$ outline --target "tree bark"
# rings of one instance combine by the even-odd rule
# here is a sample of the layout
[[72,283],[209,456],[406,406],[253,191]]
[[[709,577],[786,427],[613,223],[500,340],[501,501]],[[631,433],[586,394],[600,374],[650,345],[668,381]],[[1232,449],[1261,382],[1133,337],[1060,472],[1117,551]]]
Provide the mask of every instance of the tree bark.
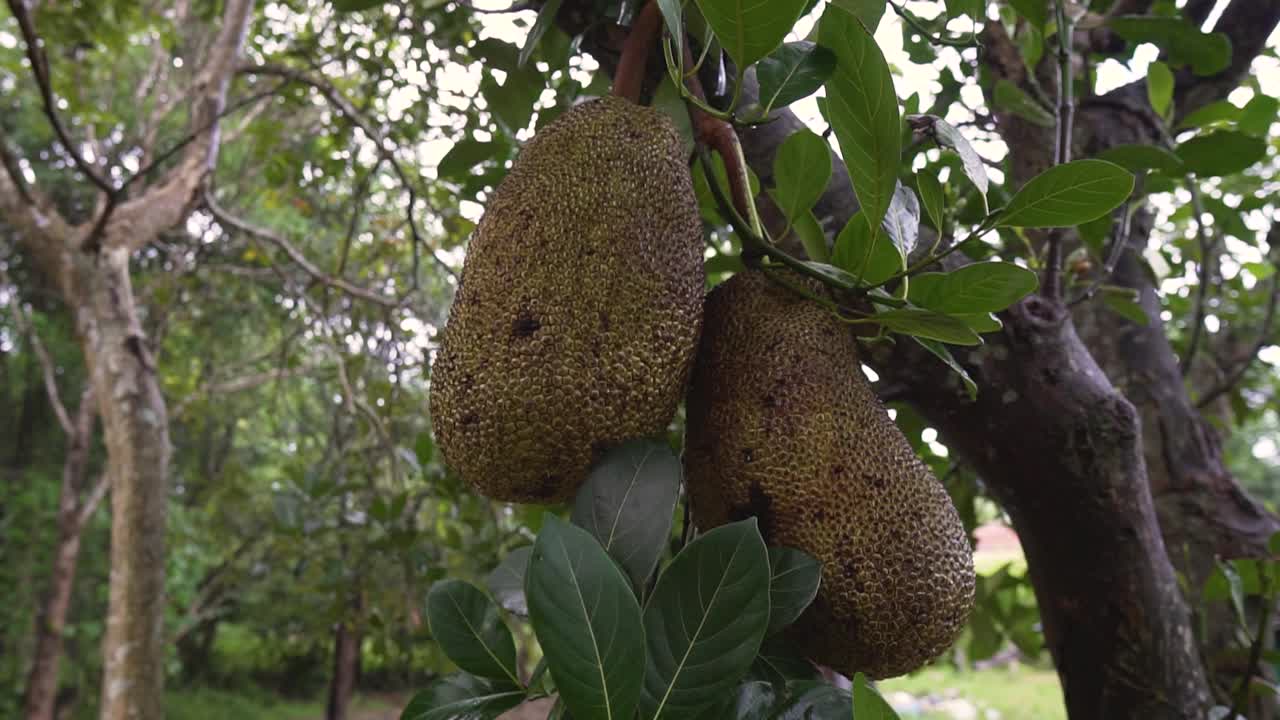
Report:
[[58,533],[49,585],[37,613],[34,654],[24,694],[24,717],[28,720],[54,720],[63,635],[75,580],[78,557],[84,529],[106,488],[105,477],[87,497],[81,498],[92,438],[93,422],[96,415],[91,393],[86,393],[81,402],[72,434],[67,438],[68,446],[60,492],[58,514]]
[[330,684],[325,716],[326,720],[346,720],[356,686],[362,634],[355,619],[344,619],[337,624],[334,635],[333,671]]

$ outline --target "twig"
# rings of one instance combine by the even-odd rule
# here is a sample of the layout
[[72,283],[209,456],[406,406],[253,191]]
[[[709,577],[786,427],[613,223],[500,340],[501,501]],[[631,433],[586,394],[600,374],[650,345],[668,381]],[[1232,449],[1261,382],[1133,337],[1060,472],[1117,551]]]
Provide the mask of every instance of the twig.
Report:
[[1137,186],[1134,192],[1123,203],[1112,233],[1112,243],[1102,271],[1083,293],[1068,302],[1066,307],[1072,307],[1092,299],[1105,282],[1113,275],[1117,265],[1127,246],[1132,230],[1132,197],[1142,194],[1142,186],[1146,177],[1144,173],[1138,175]]
[[16,286],[12,281],[4,267],[0,265],[0,282],[15,288],[12,304],[14,311],[14,319],[19,331],[27,337],[41,370],[46,393],[60,427],[69,438],[74,437],[76,428],[65,405],[61,399],[56,379],[56,371],[52,359],[35,329],[34,324],[21,298],[16,294]]
[[1205,210],[1199,189],[1193,179],[1188,179],[1186,185],[1191,195],[1196,227],[1196,234],[1201,256],[1198,271],[1198,284],[1193,305],[1191,332],[1186,351],[1180,363],[1180,371],[1183,376],[1187,375],[1191,368],[1192,362],[1202,338],[1207,296],[1211,272],[1211,258],[1217,248],[1219,238],[1216,232],[1211,239],[1203,221]]
[[[1071,54],[1071,45],[1074,29],[1065,7],[1065,0],[1055,0],[1057,23],[1057,54],[1059,77],[1057,87],[1056,124],[1056,137],[1054,157],[1055,166],[1071,162],[1074,119],[1074,78]],[[1048,233],[1048,249],[1042,282],[1042,296],[1055,300],[1060,297],[1063,266],[1063,246],[1065,230],[1056,227]]]
[[1247,702],[1249,686],[1261,659],[1262,650],[1266,644],[1272,609],[1277,599],[1268,596],[1272,578],[1269,569],[1264,565],[1260,571],[1260,595],[1262,599],[1262,608],[1259,613],[1259,619],[1257,631],[1251,645],[1249,659],[1238,688],[1233,698],[1231,707],[1226,716],[1226,720],[1234,720],[1242,717],[1241,712],[1242,705]]
[[[891,0],[887,3],[897,15],[910,27],[923,36],[928,43],[934,45],[964,48],[981,46],[976,33],[968,40],[962,40],[947,38],[939,34],[934,34],[932,30],[925,27],[919,18],[905,8],[905,4],[901,6]],[[876,28],[866,28],[873,33]]]
[[[1196,403],[1197,408],[1203,408],[1236,386],[1255,362],[1260,351],[1271,343],[1270,337],[1280,303],[1280,262],[1277,261],[1274,273],[1271,278],[1268,304],[1263,321],[1256,340],[1242,361],[1238,362],[1226,378],[1205,393]],[[1280,253],[1280,223],[1272,226],[1270,237],[1276,241],[1272,243],[1273,253]]]

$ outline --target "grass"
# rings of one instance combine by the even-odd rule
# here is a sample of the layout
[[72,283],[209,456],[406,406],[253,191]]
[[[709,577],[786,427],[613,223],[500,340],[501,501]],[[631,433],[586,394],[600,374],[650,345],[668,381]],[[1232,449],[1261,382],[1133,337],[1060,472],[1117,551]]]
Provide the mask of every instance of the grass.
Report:
[[[1016,664],[1011,666],[969,671],[958,671],[952,667],[934,666],[910,676],[878,682],[879,690],[886,695],[898,691],[904,691],[918,697],[925,695],[962,698],[977,706],[979,713],[978,717],[1005,720],[1066,720],[1058,677],[1052,669]],[[903,720],[953,720],[952,716],[944,713],[932,712],[921,715],[903,715]],[[998,716],[987,714],[988,709],[998,712]]]
[[[231,717],[240,720],[319,720],[324,717],[324,700],[299,701],[282,699],[262,691],[228,691],[205,688],[194,688],[166,692],[165,714],[166,720],[226,720]],[[381,699],[357,695],[353,700],[351,715],[357,717],[363,712],[384,711],[387,715],[397,711]]]

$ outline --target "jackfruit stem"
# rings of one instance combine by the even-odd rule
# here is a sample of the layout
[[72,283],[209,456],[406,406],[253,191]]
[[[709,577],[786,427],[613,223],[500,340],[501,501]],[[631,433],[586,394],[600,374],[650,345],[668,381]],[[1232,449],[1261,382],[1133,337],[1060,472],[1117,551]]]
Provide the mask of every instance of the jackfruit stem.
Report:
[[621,56],[615,73],[612,94],[639,104],[642,87],[649,53],[657,38],[662,25],[662,17],[656,0],[648,0],[635,20],[624,43]]

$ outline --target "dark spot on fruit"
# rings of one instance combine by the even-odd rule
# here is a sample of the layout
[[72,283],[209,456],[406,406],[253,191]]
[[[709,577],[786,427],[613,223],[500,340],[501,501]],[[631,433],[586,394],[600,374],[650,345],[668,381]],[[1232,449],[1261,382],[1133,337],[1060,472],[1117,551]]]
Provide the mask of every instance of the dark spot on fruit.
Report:
[[823,522],[826,518],[826,514],[825,509],[819,508],[813,511],[812,517],[815,522]]
[[861,479],[866,483],[878,490],[884,490],[887,486],[887,480],[882,476],[863,473]]
[[478,416],[474,413],[468,413],[463,415],[461,419],[461,424],[465,426],[473,425],[478,422]]
[[748,463],[753,462],[754,458],[754,452],[752,448],[745,448],[742,452],[742,458],[743,462]]
[[753,480],[749,488],[749,502],[751,509],[751,514],[759,519],[761,534],[766,538],[770,537],[774,528],[774,521],[771,513],[772,499],[760,484],[758,480]]
[[512,336],[516,338],[529,338],[541,327],[540,322],[527,310],[521,310],[513,324],[512,331]]
[[599,315],[600,329],[606,332],[610,329],[611,323],[610,319],[608,314],[604,312],[600,312]]

